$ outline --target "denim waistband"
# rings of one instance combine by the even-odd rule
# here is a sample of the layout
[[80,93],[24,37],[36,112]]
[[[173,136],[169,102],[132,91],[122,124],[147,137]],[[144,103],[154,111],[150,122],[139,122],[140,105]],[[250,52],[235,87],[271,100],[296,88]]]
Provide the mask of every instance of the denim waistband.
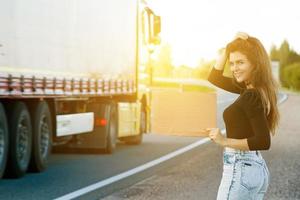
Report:
[[261,151],[254,150],[256,151],[246,151],[234,149],[226,147],[224,149],[223,161],[227,163],[228,163],[228,160],[231,160],[230,163],[234,163],[236,161],[241,160],[254,161],[261,164],[265,164],[265,161],[260,152]]
[[254,151],[246,151],[235,149],[229,147],[225,147],[224,150],[224,152],[230,153],[228,152],[242,155],[251,155],[251,154],[255,155],[260,156],[260,152],[256,150]]

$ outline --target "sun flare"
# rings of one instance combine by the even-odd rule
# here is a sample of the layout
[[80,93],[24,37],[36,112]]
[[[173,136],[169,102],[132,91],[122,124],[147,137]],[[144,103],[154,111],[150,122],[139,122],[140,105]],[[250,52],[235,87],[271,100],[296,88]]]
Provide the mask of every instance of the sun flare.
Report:
[[[292,19],[300,19],[300,13],[297,11],[298,5],[297,1],[287,0],[289,1],[274,1],[270,2],[255,0],[243,3],[248,7],[240,6],[240,1],[232,0],[224,1],[220,0],[204,1],[199,1],[189,0],[185,1],[173,0],[153,0],[149,2],[155,9],[157,14],[161,16],[162,22],[162,30],[161,35],[162,43],[168,43],[172,48],[172,61],[175,66],[186,65],[193,67],[197,65],[201,59],[210,60],[215,58],[219,49],[225,46],[227,42],[233,39],[235,32],[242,31],[259,38],[265,46],[268,51],[273,43],[278,47],[284,39],[287,39],[295,50],[300,50],[300,30],[295,27],[293,23],[287,23]],[[255,9],[255,15],[252,14]]]

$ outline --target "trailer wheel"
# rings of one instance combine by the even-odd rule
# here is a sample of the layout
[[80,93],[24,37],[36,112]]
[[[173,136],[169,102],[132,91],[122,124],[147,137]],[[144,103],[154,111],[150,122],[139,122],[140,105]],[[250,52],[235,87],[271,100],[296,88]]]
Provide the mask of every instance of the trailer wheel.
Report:
[[2,103],[0,103],[0,180],[4,172],[6,166],[8,149],[8,128],[6,116],[5,111],[3,107]]
[[106,143],[105,152],[110,154],[113,153],[116,147],[117,140],[118,126],[117,110],[117,106],[115,103],[111,103],[110,105],[109,103],[110,111],[109,118],[109,122],[106,131],[107,138],[106,139]]
[[29,167],[30,171],[36,172],[40,172],[45,170],[47,168],[48,164],[48,160],[51,152],[52,140],[52,131],[53,133],[52,127],[51,116],[50,111],[48,105],[45,101],[40,101],[42,102],[36,102],[32,108],[32,112],[31,112],[33,132],[32,141],[32,152],[31,159]]
[[23,176],[27,170],[29,164],[31,152],[32,138],[32,130],[30,116],[28,110],[26,106],[23,102],[18,102],[20,101],[9,104],[9,107],[6,111],[8,118],[8,122],[10,134],[9,141],[9,146],[8,161],[6,169],[6,175],[13,178],[17,178]]

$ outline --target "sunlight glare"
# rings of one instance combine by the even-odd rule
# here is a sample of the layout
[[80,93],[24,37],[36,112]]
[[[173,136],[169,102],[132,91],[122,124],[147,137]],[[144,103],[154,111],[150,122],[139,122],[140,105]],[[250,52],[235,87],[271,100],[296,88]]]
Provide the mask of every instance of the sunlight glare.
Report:
[[276,1],[261,1],[257,0],[247,1],[230,0],[226,1],[219,0],[203,1],[188,0],[184,1],[174,0],[151,0],[150,5],[154,8],[156,13],[161,16],[162,26],[161,38],[163,43],[168,43],[172,48],[174,66],[185,65],[190,65],[190,67],[195,67],[201,58],[208,60],[214,59],[219,49],[223,47],[234,38],[235,33],[239,31],[246,32],[260,39],[268,51],[273,43],[278,47],[284,39],[288,39],[291,45],[296,51],[300,51],[300,30],[290,21],[300,19],[300,12],[296,9],[299,8],[297,1],[288,0],[284,1],[274,0]]

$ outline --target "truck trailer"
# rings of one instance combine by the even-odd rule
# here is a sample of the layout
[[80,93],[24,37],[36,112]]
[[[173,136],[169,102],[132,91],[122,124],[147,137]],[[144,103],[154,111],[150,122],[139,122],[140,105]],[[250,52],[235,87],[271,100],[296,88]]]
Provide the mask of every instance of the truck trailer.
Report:
[[41,172],[47,168],[50,154],[54,150],[59,151],[84,152],[91,153],[103,150],[108,153],[112,153],[116,147],[117,139],[132,144],[138,144],[142,143],[143,133],[149,132],[150,101],[151,67],[147,63],[151,53],[159,43],[160,19],[147,4],[144,0],[1,0],[0,7],[0,158],[0,178],[4,176],[17,178],[22,176],[28,171]]

